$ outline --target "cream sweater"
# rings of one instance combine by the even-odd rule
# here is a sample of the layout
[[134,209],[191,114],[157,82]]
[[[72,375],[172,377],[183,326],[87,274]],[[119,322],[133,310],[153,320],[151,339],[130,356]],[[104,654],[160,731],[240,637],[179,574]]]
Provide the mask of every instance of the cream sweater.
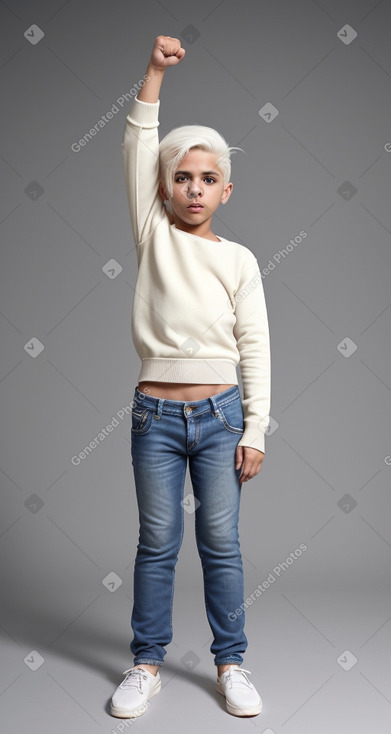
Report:
[[158,117],[160,102],[146,104],[135,97],[125,123],[122,153],[131,222],[138,263],[138,272],[132,309],[132,335],[135,348],[142,362],[138,380],[208,384],[238,384],[236,366],[240,361],[243,395],[244,432],[237,445],[253,447],[265,453],[265,431],[267,427],[270,407],[270,350],[268,321],[262,281],[257,259],[247,247],[220,237],[219,243],[185,232],[170,223],[158,191],[159,150]]

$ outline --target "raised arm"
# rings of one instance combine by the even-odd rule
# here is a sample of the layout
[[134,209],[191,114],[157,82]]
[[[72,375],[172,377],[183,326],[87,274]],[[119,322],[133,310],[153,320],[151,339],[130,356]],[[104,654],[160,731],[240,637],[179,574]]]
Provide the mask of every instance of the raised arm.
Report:
[[156,103],[159,99],[160,91],[165,71],[168,66],[176,65],[185,55],[185,50],[178,39],[160,35],[156,37],[149,62],[147,67],[145,84],[139,92],[137,98],[141,101],[148,103]]
[[145,82],[134,101],[126,120],[122,146],[122,157],[132,228],[135,244],[140,244],[154,228],[162,216],[166,216],[162,201],[158,193],[159,177],[159,160],[158,113],[160,104],[159,95],[165,69],[178,63],[186,55],[178,39],[158,35],[155,40],[145,78]]

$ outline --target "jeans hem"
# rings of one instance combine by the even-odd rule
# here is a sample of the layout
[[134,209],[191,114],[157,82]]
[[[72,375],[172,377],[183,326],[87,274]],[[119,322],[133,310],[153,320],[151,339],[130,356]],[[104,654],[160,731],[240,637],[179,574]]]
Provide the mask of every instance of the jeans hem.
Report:
[[164,664],[163,661],[156,660],[152,659],[134,659],[133,664],[134,665],[144,664],[155,665],[159,665],[159,666]]

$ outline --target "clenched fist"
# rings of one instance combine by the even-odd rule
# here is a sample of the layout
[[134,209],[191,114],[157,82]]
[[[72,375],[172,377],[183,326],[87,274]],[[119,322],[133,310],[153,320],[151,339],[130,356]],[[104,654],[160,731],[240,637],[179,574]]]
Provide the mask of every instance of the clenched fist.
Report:
[[169,66],[177,64],[182,60],[186,53],[185,49],[181,47],[181,43],[178,39],[161,35],[156,37],[150,60],[150,64],[154,67],[160,70],[164,70]]

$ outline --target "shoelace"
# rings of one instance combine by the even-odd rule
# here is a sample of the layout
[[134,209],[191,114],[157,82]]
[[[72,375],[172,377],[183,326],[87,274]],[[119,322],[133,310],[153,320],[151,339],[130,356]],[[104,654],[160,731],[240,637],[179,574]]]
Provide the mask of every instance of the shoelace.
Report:
[[122,683],[120,687],[134,687],[138,688],[139,692],[141,692],[142,679],[147,680],[147,677],[142,669],[138,668],[131,668],[124,671],[123,670],[123,674],[128,674]]
[[[250,682],[246,674],[247,673],[251,674],[251,671],[241,668],[232,668],[234,667],[228,669],[229,674],[226,679],[227,683],[229,687],[233,687],[233,682],[237,686],[241,686],[245,687],[252,688],[252,684]],[[237,680],[233,681],[232,678],[233,674],[243,673],[243,677]]]

